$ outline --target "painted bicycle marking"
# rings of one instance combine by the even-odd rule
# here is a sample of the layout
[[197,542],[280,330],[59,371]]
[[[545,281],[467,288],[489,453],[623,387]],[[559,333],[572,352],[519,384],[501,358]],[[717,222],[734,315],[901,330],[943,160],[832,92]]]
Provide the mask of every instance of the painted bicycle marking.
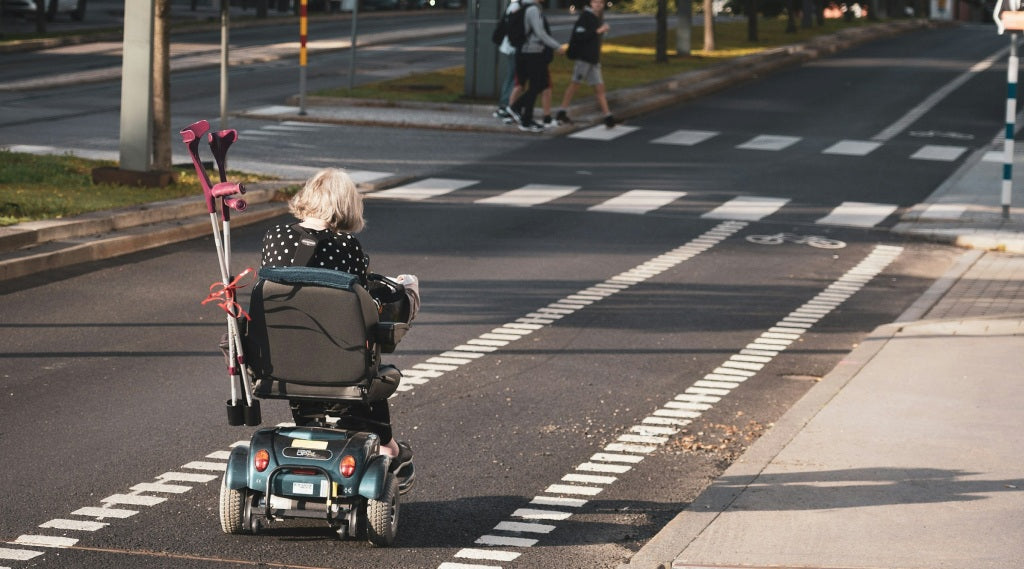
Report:
[[790,233],[778,233],[769,235],[749,235],[744,238],[749,242],[762,245],[780,245],[786,242],[808,245],[812,247],[826,249],[838,249],[845,248],[847,244],[843,241],[838,240],[816,235],[801,235]]

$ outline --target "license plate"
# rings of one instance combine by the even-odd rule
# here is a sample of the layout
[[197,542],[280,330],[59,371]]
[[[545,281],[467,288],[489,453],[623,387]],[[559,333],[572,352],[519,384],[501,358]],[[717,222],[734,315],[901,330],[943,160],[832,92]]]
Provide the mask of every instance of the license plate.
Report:
[[298,482],[292,483],[292,491],[294,494],[309,495],[313,495],[314,489],[314,483]]

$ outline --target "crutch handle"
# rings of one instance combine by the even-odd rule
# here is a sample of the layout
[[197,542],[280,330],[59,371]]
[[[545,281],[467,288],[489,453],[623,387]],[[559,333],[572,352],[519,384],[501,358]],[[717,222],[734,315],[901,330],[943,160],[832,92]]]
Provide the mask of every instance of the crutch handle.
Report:
[[244,212],[247,208],[247,204],[244,199],[236,198],[225,198],[223,202],[225,206],[239,212]]
[[214,197],[226,197],[238,194],[245,194],[245,189],[241,184],[236,182],[222,182],[215,185],[211,190],[211,195]]

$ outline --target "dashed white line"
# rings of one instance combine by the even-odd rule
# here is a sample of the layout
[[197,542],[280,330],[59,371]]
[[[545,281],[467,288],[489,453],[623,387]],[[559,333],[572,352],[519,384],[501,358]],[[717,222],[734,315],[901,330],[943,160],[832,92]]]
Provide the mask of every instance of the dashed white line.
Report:
[[109,525],[108,523],[79,520],[58,519],[54,519],[37,526],[46,529],[56,529],[82,531],[96,531]]
[[0,548],[0,559],[6,560],[23,561],[27,561],[44,554],[45,552],[20,549]]
[[[807,320],[813,324],[826,316],[852,294],[860,290],[899,256],[903,249],[899,246],[876,246],[871,253],[823,291],[766,331],[740,352],[756,352],[764,361],[751,362],[733,355],[701,380],[673,398],[629,430],[631,434],[624,434],[573,470],[577,471],[565,475],[560,481],[579,484],[550,484],[541,495],[532,498],[531,505],[559,507],[581,507],[588,502],[575,496],[595,496],[619,477],[599,474],[579,474],[587,472],[623,474],[669,440],[671,436],[700,416],[759,370],[795,340],[799,339],[809,326],[790,326],[795,314],[815,314]],[[572,517],[572,512],[557,510],[521,508],[514,511],[509,517],[560,521]],[[477,544],[498,545],[527,548],[534,545],[536,540],[516,541],[522,538],[489,534],[478,539]],[[501,522],[494,531],[520,532],[516,526]],[[437,569],[468,569],[461,564],[443,563]],[[825,295],[833,297],[828,303],[821,302]],[[722,376],[734,381],[719,381]],[[808,310],[808,306],[826,307]],[[844,290],[842,294],[836,296],[836,290]],[[652,444],[640,444],[636,441],[645,441]]]

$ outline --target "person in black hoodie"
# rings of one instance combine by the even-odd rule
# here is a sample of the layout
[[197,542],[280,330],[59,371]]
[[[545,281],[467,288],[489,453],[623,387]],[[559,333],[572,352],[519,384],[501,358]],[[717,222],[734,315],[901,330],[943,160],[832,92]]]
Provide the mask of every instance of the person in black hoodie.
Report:
[[525,42],[518,50],[516,58],[516,78],[520,86],[526,85],[525,90],[519,98],[506,109],[511,117],[518,120],[520,130],[532,132],[542,132],[545,128],[533,120],[535,101],[550,85],[550,78],[548,66],[554,53],[563,54],[566,48],[550,35],[549,26],[541,6],[544,0],[520,0],[524,12]]
[[604,0],[589,0],[589,5],[585,7],[575,23],[569,45],[569,57],[575,60],[572,76],[563,98],[561,106],[555,118],[559,124],[571,123],[567,110],[574,95],[580,84],[584,82],[592,85],[601,110],[605,117],[604,122],[608,128],[612,128],[616,122],[610,111],[606,97],[600,61],[602,37],[611,27],[603,21]]

